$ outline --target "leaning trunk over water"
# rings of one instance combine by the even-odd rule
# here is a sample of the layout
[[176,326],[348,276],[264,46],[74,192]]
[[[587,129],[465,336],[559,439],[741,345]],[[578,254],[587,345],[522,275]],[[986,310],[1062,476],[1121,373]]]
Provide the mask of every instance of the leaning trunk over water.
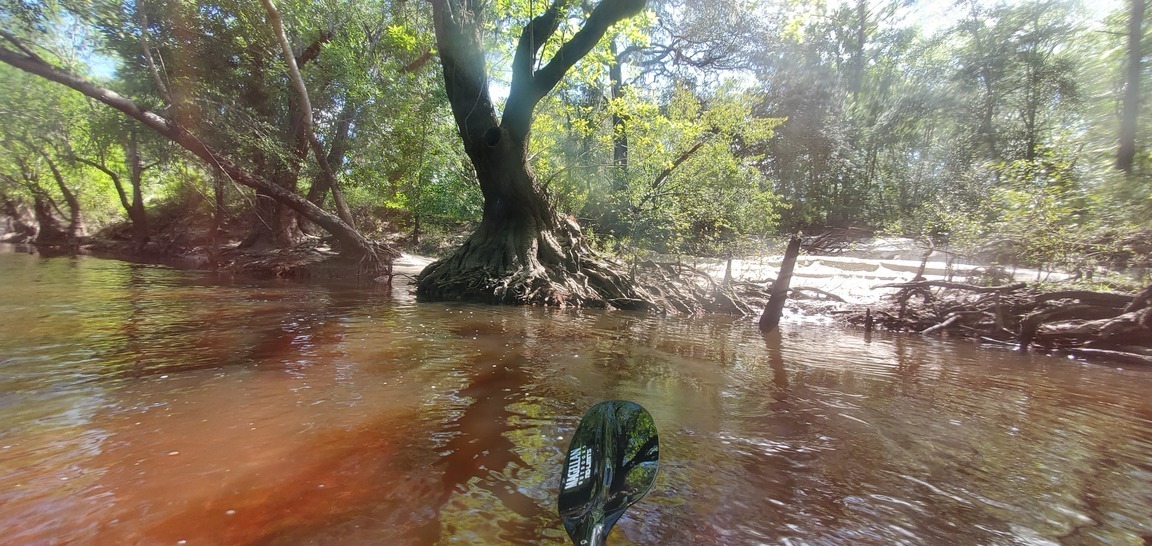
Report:
[[[74,89],[127,115],[187,150],[234,181],[263,193],[280,204],[307,218],[335,236],[344,255],[361,261],[363,269],[373,272],[382,272],[390,269],[390,258],[397,254],[392,248],[382,248],[366,240],[360,233],[336,216],[320,208],[294,192],[246,170],[233,162],[175,121],[143,108],[126,97],[49,63],[38,56],[8,32],[0,30],[0,36],[16,46],[18,52],[0,46],[0,61],[25,71]],[[377,253],[378,248],[389,256],[383,259]]]
[[502,119],[498,120],[489,94],[482,35],[484,11],[474,3],[460,0],[433,0],[437,42],[445,77],[445,87],[466,152],[474,167],[485,200],[481,225],[454,254],[427,267],[418,277],[418,296],[434,300],[457,299],[505,303],[650,308],[652,297],[600,259],[584,243],[578,227],[553,209],[529,168],[527,152],[533,112],[537,103],[558,84],[570,67],[589,52],[612,24],[637,13],[644,7],[644,0],[603,1],[594,8],[581,29],[561,46],[549,62],[537,70],[537,54],[567,15],[568,0],[555,0],[546,11],[528,23],[521,35],[512,64],[513,77]]

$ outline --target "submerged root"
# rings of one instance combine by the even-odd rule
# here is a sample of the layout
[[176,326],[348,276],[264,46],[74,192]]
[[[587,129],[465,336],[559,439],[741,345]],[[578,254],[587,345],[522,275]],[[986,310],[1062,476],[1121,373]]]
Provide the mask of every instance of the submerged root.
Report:
[[588,260],[581,260],[577,263],[564,263],[545,265],[538,262],[519,266],[509,271],[489,266],[462,268],[453,266],[453,257],[430,264],[418,277],[417,292],[420,297],[432,301],[455,300],[498,304],[631,309],[657,311],[662,310],[655,298],[608,267]]

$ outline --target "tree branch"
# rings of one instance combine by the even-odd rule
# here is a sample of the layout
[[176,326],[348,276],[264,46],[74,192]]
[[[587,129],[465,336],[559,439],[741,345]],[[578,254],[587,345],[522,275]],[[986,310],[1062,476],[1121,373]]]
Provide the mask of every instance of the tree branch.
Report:
[[[141,14],[140,17],[141,30],[140,35],[140,42],[144,58],[149,72],[161,96],[164,100],[167,106],[174,106],[170,92],[154,60],[152,49],[148,35],[148,19],[146,15]],[[139,14],[139,8],[137,2],[137,11]]]
[[432,57],[432,49],[426,49],[419,57],[409,63],[405,64],[399,71],[403,73],[414,73],[427,64],[427,63]]
[[32,60],[42,61],[42,59],[33,51],[24,44],[16,37],[12,34],[4,30],[0,30],[0,37],[2,37],[11,43],[22,53]]
[[650,190],[633,209],[639,211],[645,203],[653,199],[658,196],[655,192],[663,185],[673,172],[679,166],[697,152],[707,141],[707,139],[696,142],[691,148],[682,153],[673,160],[672,164],[659,173],[650,185]]
[[[327,43],[331,38],[332,34],[328,32],[322,32],[309,46],[304,49],[298,57],[295,57],[295,61],[298,66],[303,66],[315,60],[319,55],[322,49],[323,45]],[[291,55],[290,49],[285,53]]]
[[523,29],[518,42],[511,67],[513,72],[514,82],[519,74],[521,81],[531,81],[537,54],[544,44],[558,29],[561,11],[566,11],[572,0],[554,0],[545,12],[531,20]]
[[483,26],[480,9],[471,2],[458,0],[432,0],[437,45],[444,73],[445,89],[460,133],[466,148],[483,145],[485,131],[499,124],[491,101],[483,45],[480,33]]
[[71,88],[111,107],[136,120],[189,151],[240,184],[262,191],[332,233],[349,250],[355,254],[375,262],[379,261],[371,244],[338,217],[327,212],[293,192],[245,170],[225,157],[186,129],[173,121],[141,107],[131,100],[113,91],[36,58],[21,54],[0,46],[0,61],[17,68]]
[[[299,98],[300,116],[303,122],[303,131],[327,185],[331,189],[338,213],[341,219],[354,229],[355,224],[342,192],[338,181],[328,161],[322,146],[315,132],[311,101],[306,85],[300,72],[283,27],[282,19],[272,0],[263,0],[269,21],[281,47],[293,86]],[[315,48],[318,56],[319,41],[310,46]]]
[[73,154],[70,159],[99,170],[105,174],[112,180],[123,208],[126,212],[130,211],[131,207],[121,180],[118,174],[102,164]]
[[[531,60],[535,56],[521,55],[521,48],[517,50],[509,96],[501,124],[513,137],[520,141],[526,140],[530,129],[533,111],[538,102],[556,86],[572,66],[591,51],[612,25],[639,13],[645,8],[646,0],[602,0],[593,10],[581,28],[573,37],[563,44],[549,62],[538,71],[531,72]],[[555,0],[553,7],[567,4],[562,0]],[[527,28],[521,38],[521,47],[528,32]]]

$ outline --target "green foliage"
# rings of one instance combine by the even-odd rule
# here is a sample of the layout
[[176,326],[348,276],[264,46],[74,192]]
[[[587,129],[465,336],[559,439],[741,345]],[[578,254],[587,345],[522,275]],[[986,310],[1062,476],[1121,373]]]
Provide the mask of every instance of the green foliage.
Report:
[[[629,247],[643,247],[664,252],[723,255],[744,251],[753,241],[769,233],[778,218],[779,201],[755,164],[762,158],[749,152],[749,147],[769,139],[779,120],[758,118],[751,113],[753,98],[729,85],[704,98],[683,87],[675,88],[664,100],[650,99],[632,91],[612,100],[598,95],[577,95],[570,86],[557,100],[543,105],[535,123],[533,144],[534,170],[547,185],[561,209],[572,211],[593,222],[593,232],[619,238]],[[634,150],[626,170],[611,164],[612,148],[621,131],[626,131],[630,150]],[[627,128],[613,127],[612,116],[628,119]]]
[[6,120],[0,127],[0,189],[6,197],[28,203],[36,192],[50,199],[63,212],[66,206],[62,190],[54,179],[51,167],[55,166],[63,178],[65,186],[79,201],[84,219],[91,225],[97,225],[123,214],[111,186],[93,174],[90,169],[73,161],[71,146],[93,134],[97,127],[89,116],[90,109],[80,94],[4,65],[0,69],[0,109]]
[[[1139,246],[1126,235],[1152,223],[1152,128],[1143,122],[1136,170],[1127,176],[1113,170],[1127,11],[1096,22],[1083,4],[1072,0],[1029,0],[1004,4],[967,0],[932,6],[891,0],[841,2],[658,0],[644,13],[616,26],[537,108],[530,149],[531,167],[558,210],[578,216],[586,234],[617,251],[650,250],[720,256],[748,251],[760,236],[803,229],[856,226],[936,239],[966,253],[1037,266],[1085,270],[1133,262]],[[108,85],[148,108],[171,115],[244,167],[306,195],[321,175],[297,129],[286,68],[258,1],[110,0],[39,2],[0,0],[0,23],[48,60],[84,72],[110,75]],[[424,221],[465,221],[479,218],[482,200],[447,107],[426,4],[381,0],[278,1],[311,98],[318,132],[354,210],[398,209]],[[133,125],[56,86],[0,66],[1,171],[9,194],[27,194],[25,169],[55,198],[62,197],[49,179],[44,151],[59,167],[91,216],[102,221],[124,216],[107,175],[69,159],[78,155],[127,174],[124,153]],[[485,38],[497,101],[503,95],[514,46],[524,25],[552,4],[543,0],[495,0],[488,6]],[[150,168],[144,184],[147,203],[212,192],[206,170],[159,142],[144,140],[141,150]],[[564,2],[560,30],[541,47],[546,60],[575,32],[590,3]],[[946,26],[925,28],[924,9],[937,9]],[[1145,70],[1143,115],[1152,103],[1152,85]],[[1146,51],[1152,50],[1152,25],[1146,24]],[[241,209],[252,202],[232,194]]]

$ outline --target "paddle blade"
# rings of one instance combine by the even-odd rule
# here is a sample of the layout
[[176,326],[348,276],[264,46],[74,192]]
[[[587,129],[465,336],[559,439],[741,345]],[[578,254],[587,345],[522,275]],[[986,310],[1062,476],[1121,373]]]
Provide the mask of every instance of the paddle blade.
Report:
[[593,546],[602,544],[610,529],[627,508],[645,495],[655,480],[659,463],[659,438],[653,419],[644,408],[632,402],[618,400],[601,402],[589,409],[582,419],[572,438],[565,460],[558,501],[558,510],[566,530],[576,545]]

